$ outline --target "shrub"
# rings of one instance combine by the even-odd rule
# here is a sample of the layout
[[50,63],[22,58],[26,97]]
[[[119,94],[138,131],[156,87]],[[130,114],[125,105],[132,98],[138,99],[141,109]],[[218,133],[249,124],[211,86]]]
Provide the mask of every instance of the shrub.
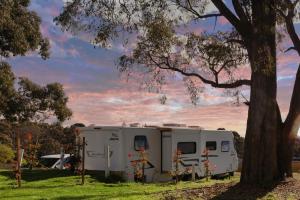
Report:
[[9,145],[0,144],[0,163],[7,163],[13,160],[14,158],[14,152],[11,147],[7,146]]

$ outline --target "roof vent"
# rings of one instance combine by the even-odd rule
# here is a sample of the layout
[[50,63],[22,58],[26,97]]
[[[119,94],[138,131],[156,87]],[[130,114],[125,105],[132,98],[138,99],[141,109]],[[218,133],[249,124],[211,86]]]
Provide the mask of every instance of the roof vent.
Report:
[[140,123],[133,123],[129,125],[131,126],[129,127],[140,127]]
[[188,126],[188,128],[197,129],[203,130],[204,128],[200,126],[190,125],[192,126]]
[[160,126],[154,125],[144,125],[145,128],[148,128],[146,127],[151,128],[158,128]]
[[182,124],[172,123],[165,123],[167,124],[163,124],[163,126],[168,127],[187,127],[186,124]]

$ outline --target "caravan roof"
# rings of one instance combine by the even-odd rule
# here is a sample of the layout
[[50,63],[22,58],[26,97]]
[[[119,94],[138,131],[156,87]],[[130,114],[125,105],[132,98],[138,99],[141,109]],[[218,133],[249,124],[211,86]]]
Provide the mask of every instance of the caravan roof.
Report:
[[87,131],[107,130],[112,130],[131,129],[142,129],[163,130],[167,131],[178,130],[201,130],[219,132],[232,132],[228,130],[206,130],[199,126],[188,126],[184,127],[170,126],[151,126],[137,127],[119,126],[90,126],[88,127],[80,127],[77,129]]

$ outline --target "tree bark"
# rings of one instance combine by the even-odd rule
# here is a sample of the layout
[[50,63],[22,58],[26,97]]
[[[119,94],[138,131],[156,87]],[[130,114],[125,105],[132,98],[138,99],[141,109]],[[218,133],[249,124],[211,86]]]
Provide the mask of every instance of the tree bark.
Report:
[[250,38],[246,38],[247,42],[247,49],[252,70],[251,79],[251,91],[245,142],[245,146],[241,179],[241,183],[251,184],[269,183],[279,178],[279,170],[277,160],[277,142],[280,117],[278,114],[278,107],[276,99],[277,86],[276,73],[276,53],[275,30],[275,24],[276,18],[274,8],[274,1],[261,0],[253,3],[252,12],[253,10],[253,33]]
[[283,168],[284,174],[287,177],[291,177],[293,176],[292,171],[292,161],[294,145],[300,125],[300,65],[297,72],[295,83],[292,96],[289,111],[287,117],[283,125],[283,129],[281,133],[281,143],[279,147],[280,151],[279,153],[280,157],[280,161]]

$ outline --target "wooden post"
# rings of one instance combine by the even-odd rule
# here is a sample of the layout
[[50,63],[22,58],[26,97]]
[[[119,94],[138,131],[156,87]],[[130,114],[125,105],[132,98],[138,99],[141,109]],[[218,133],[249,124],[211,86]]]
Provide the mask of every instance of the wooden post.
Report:
[[81,184],[84,185],[85,181],[85,145],[86,145],[85,141],[85,137],[83,137],[82,148],[82,170],[81,177],[82,181]]
[[29,156],[30,160],[29,170],[32,170],[33,166],[34,159],[33,150],[31,142],[29,144],[29,154],[30,158]]
[[17,183],[18,187],[21,187],[21,152],[20,145],[21,147],[20,140],[20,136],[18,131],[17,134],[17,139],[16,137],[17,142],[16,140],[17,146],[17,159],[16,174]]
[[145,152],[143,151],[141,151],[142,155],[142,183],[144,184],[146,182],[145,177]]
[[209,171],[209,165],[208,154],[208,150],[206,147],[206,155],[205,153],[206,159],[206,181],[208,181]]
[[111,146],[107,145],[106,152],[106,165],[105,174],[105,178],[107,178],[109,176],[110,172],[110,147]]
[[30,133],[25,134],[27,135],[28,143],[29,159],[29,170],[32,170],[34,161],[34,145],[32,143],[32,133],[28,132]]
[[178,153],[178,149],[176,152],[176,163],[175,168],[176,172],[175,170],[176,176],[176,180],[175,181],[177,182],[175,182],[177,185],[179,178],[178,180],[178,175],[179,171],[178,166],[179,158],[177,157],[179,157]]
[[192,181],[195,181],[195,164],[193,162],[192,167]]
[[64,165],[64,162],[63,164],[64,160],[64,150],[63,146],[61,146],[60,151],[60,170],[62,170]]

